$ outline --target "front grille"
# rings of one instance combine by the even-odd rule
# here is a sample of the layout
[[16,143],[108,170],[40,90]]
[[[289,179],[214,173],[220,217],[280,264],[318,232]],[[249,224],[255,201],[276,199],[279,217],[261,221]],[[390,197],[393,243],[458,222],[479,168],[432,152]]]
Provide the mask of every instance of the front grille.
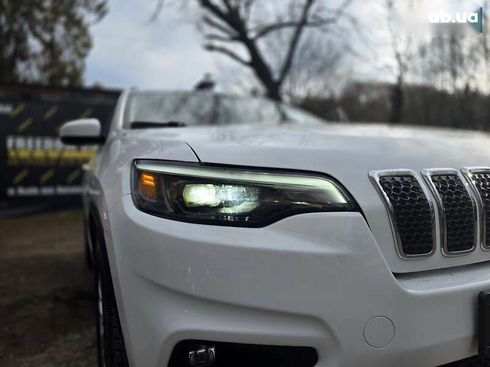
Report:
[[385,195],[386,203],[390,210],[392,223],[397,239],[398,248],[402,256],[415,256],[428,255],[433,251],[434,245],[434,229],[432,208],[418,180],[412,174],[402,174],[398,175],[383,175],[376,179]]
[[398,252],[402,258],[427,256],[433,254],[436,248],[440,248],[444,255],[451,256],[461,255],[475,250],[480,244],[490,249],[490,167],[464,168],[460,171],[452,168],[442,169],[423,169],[420,176],[414,171],[406,169],[371,171],[369,175],[376,188],[381,196],[388,211]]
[[440,214],[443,218],[441,225],[443,232],[443,239],[447,253],[453,253],[469,251],[475,246],[476,240],[476,226],[477,220],[476,207],[465,186],[457,173],[447,173],[441,174],[435,173],[430,176],[435,189],[439,195],[441,201],[440,206],[442,210]]
[[486,170],[476,170],[468,175],[468,176],[479,194],[481,201],[483,205],[484,226],[485,230],[483,234],[484,236],[484,242],[488,247],[490,244],[490,193],[490,170],[484,169]]

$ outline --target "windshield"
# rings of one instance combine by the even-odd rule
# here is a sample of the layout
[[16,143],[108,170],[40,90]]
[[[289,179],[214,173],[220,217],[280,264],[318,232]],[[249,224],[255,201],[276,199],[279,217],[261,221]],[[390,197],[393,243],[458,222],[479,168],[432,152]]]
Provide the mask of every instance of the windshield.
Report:
[[287,105],[262,98],[230,96],[203,92],[186,93],[164,92],[137,92],[130,95],[126,115],[126,128],[130,128],[132,123],[136,122],[153,123],[158,124],[172,122],[180,122],[188,126],[223,125],[234,125],[252,123],[258,123],[270,125],[276,125],[282,123],[307,124],[322,124],[326,122],[309,113]]

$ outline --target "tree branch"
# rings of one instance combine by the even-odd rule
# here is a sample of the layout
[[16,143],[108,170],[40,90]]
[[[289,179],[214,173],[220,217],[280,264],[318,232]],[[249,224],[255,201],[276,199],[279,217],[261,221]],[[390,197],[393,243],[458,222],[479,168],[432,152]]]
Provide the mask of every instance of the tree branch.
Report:
[[156,21],[158,18],[163,8],[164,2],[164,0],[157,0],[157,3],[155,9],[148,22],[148,23],[152,23]]
[[[304,28],[318,28],[333,24],[335,24],[342,15],[343,17],[344,9],[354,0],[345,0],[342,5],[337,8],[333,11],[334,15],[327,16],[322,16],[317,12],[311,15],[311,17],[305,21]],[[252,38],[256,40],[266,36],[270,33],[284,29],[289,28],[293,28],[298,27],[301,20],[286,20],[264,25],[258,26],[251,30],[254,34]]]
[[225,47],[212,44],[207,44],[203,47],[207,50],[211,52],[216,52],[221,53],[240,63],[245,66],[249,67],[250,66],[250,62],[245,60],[233,51]]
[[208,16],[204,15],[202,19],[203,23],[208,26],[214,29],[227,35],[230,35],[234,33],[234,30],[230,29],[228,25],[225,25],[218,22]]
[[236,8],[232,6],[229,0],[222,0],[222,1],[224,4],[229,14],[233,13],[236,9]]
[[211,33],[206,33],[208,34],[204,34],[204,38],[209,41],[228,42],[237,42],[239,41],[239,37],[235,36],[234,37],[230,36],[225,36],[217,34]]
[[252,30],[254,32],[253,39],[256,40],[268,35],[269,33],[283,29],[292,27],[296,27],[299,23],[296,21],[283,21],[285,22],[281,22],[264,25],[259,26]]
[[219,7],[213,3],[209,0],[199,0],[200,3],[202,7],[206,9],[212,13],[220,19],[226,23],[229,24],[226,13]]
[[301,16],[299,21],[292,36],[286,56],[277,81],[280,84],[282,84],[292,64],[294,56],[296,50],[303,31],[304,27],[308,20],[310,10],[316,0],[306,0],[305,4],[303,8]]
[[[258,27],[255,29],[255,33],[252,38],[255,40],[257,40],[268,35],[270,33],[284,29],[289,28],[293,28],[298,27],[299,21],[288,20],[290,21],[285,21],[277,23],[274,23]],[[312,28],[324,26],[337,22],[337,19],[332,17],[332,18],[321,19],[315,20],[311,20],[304,23],[304,28]]]
[[250,19],[251,13],[251,9],[253,4],[255,0],[242,0],[241,3],[243,11],[242,11],[245,22],[248,22]]
[[238,12],[238,9],[232,7],[228,0],[221,0],[225,3],[225,7],[230,10],[223,9],[215,4],[209,0],[199,0],[202,7],[207,10],[217,18],[224,23],[236,33],[242,39],[247,37],[247,32]]

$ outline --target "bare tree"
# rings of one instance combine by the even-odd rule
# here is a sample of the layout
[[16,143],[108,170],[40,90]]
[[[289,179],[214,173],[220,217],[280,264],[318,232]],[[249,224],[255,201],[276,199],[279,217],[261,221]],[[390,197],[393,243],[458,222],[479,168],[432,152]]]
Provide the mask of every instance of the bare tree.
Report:
[[393,23],[397,16],[397,12],[394,0],[386,0],[386,5],[388,20],[388,29],[390,34],[393,53],[396,69],[396,80],[392,88],[390,97],[391,107],[389,121],[392,123],[400,123],[403,119],[403,112],[405,103],[404,86],[411,61],[412,61],[412,43],[413,41],[410,35],[404,34],[400,34]]
[[334,96],[340,89],[343,77],[342,73],[346,66],[345,56],[348,52],[342,43],[339,43],[338,40],[326,39],[322,34],[318,35],[311,34],[306,37],[299,47],[295,61],[291,67],[288,77],[283,84],[282,91],[284,96],[292,100],[303,99],[312,96],[325,98]]
[[[251,70],[264,89],[269,99],[282,100],[282,89],[293,67],[299,49],[305,33],[310,30],[314,30],[327,32],[330,26],[337,23],[342,16],[350,17],[344,12],[353,0],[343,0],[337,8],[330,8],[323,0],[289,0],[268,2],[251,0],[194,0],[203,12],[201,23],[205,41],[204,48],[209,51],[219,53],[226,56],[240,65]],[[284,43],[280,43],[282,52],[271,56],[266,45],[268,39],[276,37],[279,32],[285,37]],[[279,65],[273,65],[271,58],[280,59]],[[161,9],[162,0],[156,6]]]

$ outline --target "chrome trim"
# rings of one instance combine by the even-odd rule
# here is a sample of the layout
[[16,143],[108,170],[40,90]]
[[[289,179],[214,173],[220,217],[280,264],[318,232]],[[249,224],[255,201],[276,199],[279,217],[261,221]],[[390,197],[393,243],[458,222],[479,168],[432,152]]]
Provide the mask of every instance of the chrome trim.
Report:
[[474,173],[490,173],[490,167],[465,167],[460,170],[471,188],[476,199],[479,207],[479,214],[478,218],[480,226],[480,245],[483,251],[490,251],[490,244],[487,244],[487,240],[486,235],[487,231],[486,222],[486,218],[485,205],[482,197],[476,186],[470,176]]
[[[393,236],[395,241],[395,247],[399,256],[405,260],[411,260],[423,258],[433,255],[436,249],[438,228],[437,229],[436,212],[431,195],[423,181],[417,174],[415,171],[408,169],[393,169],[391,170],[373,170],[369,172],[370,179],[381,197],[387,211]],[[405,254],[402,245],[394,210],[390,200],[379,182],[380,178],[387,176],[410,176],[414,177],[420,186],[426,197],[430,208],[432,219],[433,228],[432,251],[426,254],[416,255]]]
[[[451,168],[436,168],[434,169],[423,169],[421,172],[422,176],[426,182],[435,200],[438,210],[438,218],[441,243],[441,249],[444,256],[452,257],[462,255],[474,251],[476,247],[476,244],[480,243],[480,228],[479,223],[480,211],[478,203],[476,198],[466,179],[459,170]],[[445,210],[442,199],[432,179],[432,175],[455,175],[459,177],[469,196],[472,203],[473,209],[476,213],[476,217],[473,246],[470,249],[462,251],[449,251],[447,245],[447,232],[446,225]]]

